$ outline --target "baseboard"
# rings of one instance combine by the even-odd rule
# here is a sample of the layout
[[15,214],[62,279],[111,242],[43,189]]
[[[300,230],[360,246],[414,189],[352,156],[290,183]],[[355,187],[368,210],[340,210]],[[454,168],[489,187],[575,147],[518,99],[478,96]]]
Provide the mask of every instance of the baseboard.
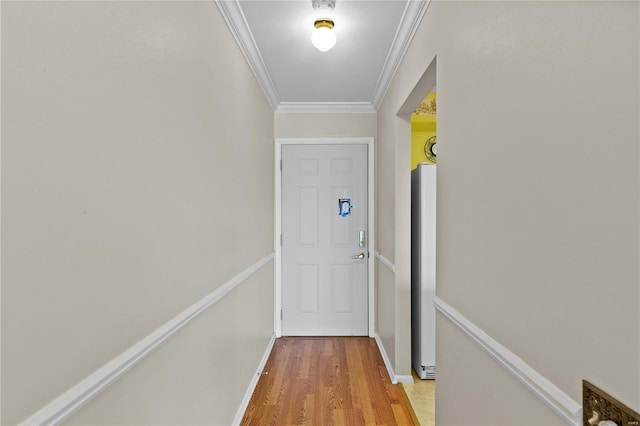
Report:
[[397,374],[393,377],[395,377],[395,383],[409,384],[413,384],[414,382],[412,375],[397,375]]
[[257,385],[262,372],[267,362],[276,339],[275,333],[271,338],[266,348],[262,358],[250,383],[238,409],[235,417],[232,423],[233,426],[240,425],[245,412],[248,406],[254,391]]
[[517,380],[542,401],[567,424],[577,426],[582,424],[582,409],[580,404],[572,399],[555,385],[536,371],[519,357],[496,341],[452,307],[437,297],[434,301],[435,308],[445,317],[465,333],[501,366],[514,376]]
[[183,328],[195,318],[220,300],[239,285],[273,259],[274,254],[271,253],[228,281],[206,296],[164,324],[137,343],[52,401],[20,424],[29,425],[43,425],[58,424],[65,420],[122,376],[130,369],[153,352],[167,340]]
[[375,253],[375,257],[388,269],[393,273],[395,274],[395,265],[390,260],[383,256],[380,252],[376,251]]
[[393,368],[380,337],[377,333],[374,338],[376,342],[384,362],[388,372],[390,379],[393,384],[403,383],[410,384],[414,383],[412,375],[396,375]]
[[396,383],[394,370],[389,359],[383,344],[381,340],[379,335],[376,333],[374,338],[377,344],[379,350],[384,362],[388,372],[390,379],[394,385]]

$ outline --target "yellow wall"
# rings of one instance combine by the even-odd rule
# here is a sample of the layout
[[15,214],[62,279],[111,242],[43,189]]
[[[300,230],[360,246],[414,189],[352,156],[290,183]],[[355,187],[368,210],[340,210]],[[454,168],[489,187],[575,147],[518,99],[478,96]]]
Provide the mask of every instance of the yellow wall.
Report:
[[420,116],[412,115],[411,120],[411,169],[414,169],[420,163],[425,162],[429,162],[424,153],[424,145],[426,140],[431,137],[436,135],[436,116]]

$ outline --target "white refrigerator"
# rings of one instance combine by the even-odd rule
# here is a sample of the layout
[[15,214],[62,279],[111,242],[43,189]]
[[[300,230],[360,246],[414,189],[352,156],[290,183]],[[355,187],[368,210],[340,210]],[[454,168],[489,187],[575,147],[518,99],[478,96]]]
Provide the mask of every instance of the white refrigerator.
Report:
[[422,162],[412,171],[411,182],[411,226],[412,232],[411,245],[412,253],[411,257],[412,341],[412,366],[421,379],[435,379],[435,310],[433,302],[435,297],[436,277],[436,166]]

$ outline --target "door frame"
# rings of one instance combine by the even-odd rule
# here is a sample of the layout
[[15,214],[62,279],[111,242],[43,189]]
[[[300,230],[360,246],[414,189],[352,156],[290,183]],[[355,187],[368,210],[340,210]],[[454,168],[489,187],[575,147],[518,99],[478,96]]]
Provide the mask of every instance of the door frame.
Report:
[[274,206],[274,251],[275,255],[274,264],[274,329],[276,337],[282,337],[282,248],[281,243],[282,221],[282,173],[281,169],[282,145],[368,145],[367,167],[368,213],[367,219],[368,235],[368,256],[367,261],[368,283],[368,331],[369,337],[375,337],[375,293],[374,289],[375,277],[375,257],[374,253],[375,247],[375,192],[374,169],[375,164],[374,137],[343,137],[339,138],[275,138],[274,173],[274,195],[275,199]]

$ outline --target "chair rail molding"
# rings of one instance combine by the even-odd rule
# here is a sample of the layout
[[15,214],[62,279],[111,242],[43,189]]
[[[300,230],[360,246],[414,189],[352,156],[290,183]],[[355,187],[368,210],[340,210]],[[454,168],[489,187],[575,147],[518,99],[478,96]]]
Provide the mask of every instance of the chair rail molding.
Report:
[[266,256],[214,290],[210,293],[165,323],[124,352],[72,387],[28,418],[20,423],[27,425],[47,425],[58,424],[68,418],[110,385],[123,376],[126,372],[153,352],[172,336],[178,332],[194,319],[206,310],[214,305],[274,258],[274,252]]
[[504,368],[537,397],[541,400],[567,424],[577,426],[582,425],[582,408],[580,404],[572,399],[554,384],[540,374],[515,354],[502,345],[452,307],[436,296],[434,300],[435,309],[459,328],[494,359],[498,364]]
[[375,257],[388,269],[393,273],[395,274],[395,266],[393,262],[392,262],[384,256],[378,251],[375,252]]

